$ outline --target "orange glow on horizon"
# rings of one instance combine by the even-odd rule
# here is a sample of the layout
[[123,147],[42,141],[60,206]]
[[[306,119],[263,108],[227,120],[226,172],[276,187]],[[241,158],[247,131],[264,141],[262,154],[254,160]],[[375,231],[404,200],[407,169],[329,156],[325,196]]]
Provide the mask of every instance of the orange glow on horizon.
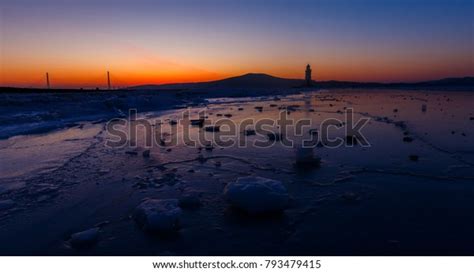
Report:
[[[45,72],[49,73],[52,88],[106,88],[106,71],[110,71],[112,85],[115,89],[139,85],[198,82],[218,80],[248,73],[264,73],[278,77],[303,79],[306,62],[302,62],[283,57],[272,61],[251,61],[229,65],[221,65],[220,60],[210,59],[201,65],[197,60],[191,60],[187,63],[155,56],[152,52],[135,48],[127,48],[118,60],[99,55],[89,58],[74,58],[75,61],[62,58],[46,61],[38,58],[26,56],[22,58],[10,56],[4,57],[0,74],[0,86],[27,87],[45,87]],[[438,79],[447,77],[470,76],[474,75],[474,69],[470,62],[423,59],[425,60],[397,61],[382,58],[376,59],[372,58],[352,60],[343,58],[325,57],[309,61],[313,69],[313,78],[317,81],[335,80],[346,81],[373,82],[411,82]],[[110,63],[108,67],[96,64],[94,57],[98,58],[97,62]]]

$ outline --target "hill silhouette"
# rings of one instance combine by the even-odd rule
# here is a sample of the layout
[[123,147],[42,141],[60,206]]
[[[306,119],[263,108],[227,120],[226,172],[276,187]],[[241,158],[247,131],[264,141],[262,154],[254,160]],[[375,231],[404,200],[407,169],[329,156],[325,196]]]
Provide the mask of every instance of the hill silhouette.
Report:
[[[114,91],[124,91],[128,90],[141,91],[163,90],[172,91],[176,90],[183,91],[216,91],[225,95],[233,93],[232,91],[240,91],[240,96],[244,93],[248,95],[264,94],[270,91],[274,92],[283,91],[281,92],[296,91],[307,88],[303,79],[293,79],[281,78],[262,73],[249,73],[242,75],[214,81],[187,83],[179,83],[155,85],[151,84],[145,85],[134,86],[123,89],[111,90]],[[387,88],[410,89],[426,89],[435,90],[440,89],[447,90],[458,90],[469,91],[474,90],[474,77],[445,78],[437,80],[407,83],[402,82],[398,83],[363,82],[343,81],[312,81],[314,86],[308,89],[359,88]],[[0,87],[0,93],[29,93],[46,92],[57,93],[80,92],[110,92],[110,90],[102,89],[59,89],[28,88]],[[224,90],[225,93],[219,92]]]
[[227,78],[220,80],[204,82],[188,83],[163,84],[161,85],[142,85],[129,88],[130,89],[137,89],[141,90],[146,89],[207,89],[228,88],[233,89],[248,88],[252,89],[283,88],[291,88],[301,86],[305,81],[298,79],[290,79],[275,77],[267,74],[259,73],[249,73],[244,75]]
[[[209,90],[216,89],[274,89],[305,88],[305,81],[302,79],[293,79],[281,78],[261,73],[249,73],[243,75],[214,81],[190,83],[163,84],[161,85],[143,85],[128,88],[135,90],[154,90],[190,89],[194,90],[199,89],[205,89]],[[447,78],[438,80],[409,83],[390,83],[368,82],[338,81],[313,81],[314,87],[319,88],[408,88],[429,88],[452,87],[474,87],[474,77],[463,77],[461,78]]]

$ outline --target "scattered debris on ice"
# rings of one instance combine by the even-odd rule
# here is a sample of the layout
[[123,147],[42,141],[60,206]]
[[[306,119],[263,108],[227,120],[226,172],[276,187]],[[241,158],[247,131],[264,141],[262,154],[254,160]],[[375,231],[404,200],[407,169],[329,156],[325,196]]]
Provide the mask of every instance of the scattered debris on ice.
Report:
[[220,131],[220,127],[218,126],[207,126],[203,129],[205,129],[205,131],[210,132],[218,132]]
[[213,145],[209,143],[210,144],[206,144],[205,146],[205,150],[208,151],[212,151],[214,149]]
[[244,131],[244,135],[248,136],[255,135],[256,135],[256,131],[253,129],[247,129]]
[[250,214],[255,214],[282,211],[287,206],[289,199],[288,193],[282,182],[261,177],[251,176],[249,177],[240,177],[233,183],[229,183],[226,187],[224,193],[230,204],[234,207],[242,210]]
[[204,125],[205,119],[194,119],[190,120],[191,125],[193,126],[197,126],[202,127]]
[[277,133],[268,133],[267,136],[268,140],[271,141],[279,141],[283,138],[282,135],[283,134]]
[[133,217],[137,224],[146,231],[155,232],[167,232],[172,231],[177,229],[180,221],[181,209],[178,205],[178,199],[146,199],[136,208]]

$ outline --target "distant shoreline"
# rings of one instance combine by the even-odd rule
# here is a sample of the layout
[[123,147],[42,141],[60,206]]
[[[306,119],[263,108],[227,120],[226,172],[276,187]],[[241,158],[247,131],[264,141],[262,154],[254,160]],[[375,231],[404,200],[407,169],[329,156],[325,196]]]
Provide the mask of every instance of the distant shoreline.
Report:
[[181,83],[154,85],[143,85],[111,90],[105,89],[61,88],[50,88],[52,89],[40,88],[4,87],[0,87],[0,93],[102,93],[128,91],[180,91],[184,92],[201,91],[222,91],[222,95],[227,95],[223,90],[253,90],[265,93],[270,89],[274,91],[291,89],[304,90],[345,88],[350,89],[368,88],[395,89],[413,89],[418,90],[422,89],[439,90],[449,88],[454,90],[467,91],[474,90],[474,76],[461,77],[457,78],[445,78],[437,80],[409,83],[390,83],[368,82],[337,81],[333,80],[329,81],[313,81],[312,86],[305,86],[303,79],[288,79],[275,77],[265,74],[258,74],[253,73],[214,81],[190,83]]

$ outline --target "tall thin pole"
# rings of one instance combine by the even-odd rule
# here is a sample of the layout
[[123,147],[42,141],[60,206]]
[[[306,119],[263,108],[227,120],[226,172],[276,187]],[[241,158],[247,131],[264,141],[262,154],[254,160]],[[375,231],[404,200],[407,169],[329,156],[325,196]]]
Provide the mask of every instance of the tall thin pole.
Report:
[[50,85],[49,74],[50,73],[46,72],[46,79],[47,89],[50,89]]
[[107,79],[108,89],[111,90],[111,86],[110,77],[109,71],[107,71]]

